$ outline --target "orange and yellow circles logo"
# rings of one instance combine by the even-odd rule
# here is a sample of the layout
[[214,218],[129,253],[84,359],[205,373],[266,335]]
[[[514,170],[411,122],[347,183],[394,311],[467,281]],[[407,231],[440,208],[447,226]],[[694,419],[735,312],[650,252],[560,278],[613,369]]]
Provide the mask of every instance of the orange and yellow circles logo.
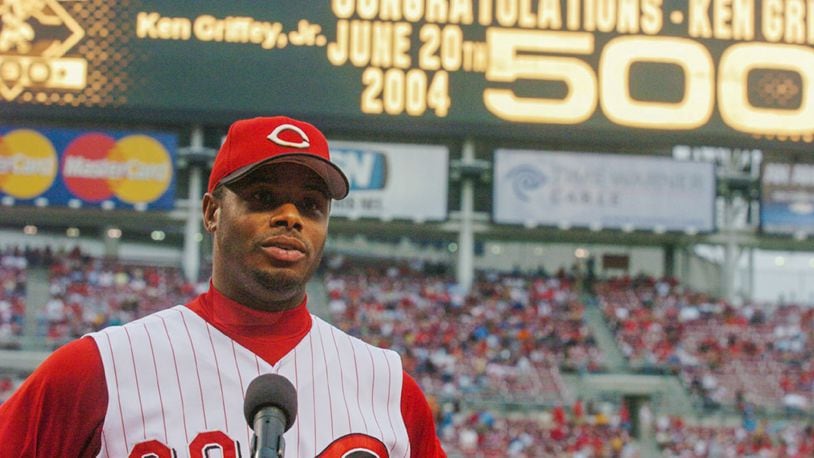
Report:
[[39,196],[51,187],[55,179],[57,171],[57,156],[55,148],[47,138],[36,131],[26,129],[12,130],[5,135],[0,137],[0,191],[19,199],[29,199]]
[[146,204],[154,201],[164,194],[170,184],[172,176],[172,164],[169,154],[160,142],[146,135],[131,135],[116,141],[111,137],[98,133],[91,133],[76,138],[66,149],[62,166],[64,180],[68,190],[76,196],[87,201],[97,202],[109,199],[114,196],[129,204]]

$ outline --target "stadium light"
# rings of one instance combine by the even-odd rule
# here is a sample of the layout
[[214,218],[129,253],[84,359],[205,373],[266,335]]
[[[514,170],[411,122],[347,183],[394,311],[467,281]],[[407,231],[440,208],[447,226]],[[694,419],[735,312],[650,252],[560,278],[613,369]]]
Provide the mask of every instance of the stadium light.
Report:
[[79,237],[80,233],[80,232],[79,228],[75,227],[70,227],[66,229],[66,236],[69,237],[74,238]]
[[111,239],[117,239],[121,238],[122,234],[122,233],[121,229],[117,228],[109,228],[106,232],[107,237]]
[[166,237],[165,231],[155,230],[151,232],[151,239],[155,241],[163,241]]
[[37,226],[33,225],[25,225],[23,229],[23,233],[26,235],[35,235],[39,232]]

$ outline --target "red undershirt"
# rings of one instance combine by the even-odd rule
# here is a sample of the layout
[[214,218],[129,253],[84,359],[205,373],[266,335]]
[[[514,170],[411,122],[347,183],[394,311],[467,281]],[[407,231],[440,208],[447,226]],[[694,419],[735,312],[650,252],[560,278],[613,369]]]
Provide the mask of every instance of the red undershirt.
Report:
[[210,284],[209,290],[186,305],[209,323],[244,347],[256,354],[273,366],[284,356],[292,350],[311,329],[312,319],[306,305],[307,298],[298,306],[289,310],[278,312],[265,312],[247,307],[222,295]]
[[[101,445],[101,433],[108,404],[104,370],[95,342],[92,338],[86,337],[65,345],[53,353],[0,408],[0,456],[51,457],[89,457],[98,455]],[[209,291],[192,300],[187,306],[219,330],[272,365],[293,349],[311,328],[312,319],[304,301],[293,309],[280,312],[261,312],[242,305],[223,296],[210,284]],[[426,399],[415,381],[405,371],[403,379],[401,409],[410,440],[412,457],[445,457],[435,432],[432,414]]]

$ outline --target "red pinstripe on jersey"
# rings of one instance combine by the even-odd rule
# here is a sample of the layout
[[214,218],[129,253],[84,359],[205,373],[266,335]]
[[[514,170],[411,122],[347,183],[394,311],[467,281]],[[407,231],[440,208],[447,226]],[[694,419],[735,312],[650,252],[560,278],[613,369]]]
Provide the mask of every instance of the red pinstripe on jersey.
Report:
[[[166,418],[164,414],[164,407],[163,400],[164,398],[161,393],[161,388],[159,384],[156,384],[156,389],[158,396],[159,401],[161,405],[161,415],[164,433],[164,440],[166,441],[168,437],[167,431]],[[158,368],[154,350],[153,341],[152,337],[149,331],[144,324],[144,329],[146,336],[147,334],[152,359],[153,363],[153,368],[156,373],[158,372]]]

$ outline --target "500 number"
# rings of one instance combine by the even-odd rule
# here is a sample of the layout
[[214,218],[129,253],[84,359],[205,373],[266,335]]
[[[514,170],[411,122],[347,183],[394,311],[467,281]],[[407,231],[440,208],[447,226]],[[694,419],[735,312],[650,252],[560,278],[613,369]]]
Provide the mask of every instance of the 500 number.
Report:
[[[709,51],[700,43],[680,37],[625,36],[614,38],[603,47],[597,72],[574,55],[588,55],[594,52],[594,36],[588,33],[535,31],[491,28],[486,31],[490,59],[485,79],[492,82],[510,83],[520,79],[560,81],[568,87],[568,94],[563,98],[519,97],[509,88],[486,88],[482,97],[488,110],[503,120],[540,123],[578,124],[593,116],[598,102],[609,120],[623,126],[653,129],[688,130],[703,126],[711,117],[717,96],[718,108],[723,121],[734,130],[757,135],[800,136],[814,134],[814,49],[792,45],[761,43],[740,43],[732,45],[722,54],[718,67],[717,90],[714,63]],[[642,62],[666,63],[678,66],[684,74],[684,98],[677,102],[668,102],[636,100],[630,94],[628,76],[631,65]],[[777,109],[756,107],[750,103],[748,93],[748,74],[755,68],[790,71],[800,75],[804,91],[800,105],[797,109]],[[539,53],[571,54],[561,56],[543,55]]]

